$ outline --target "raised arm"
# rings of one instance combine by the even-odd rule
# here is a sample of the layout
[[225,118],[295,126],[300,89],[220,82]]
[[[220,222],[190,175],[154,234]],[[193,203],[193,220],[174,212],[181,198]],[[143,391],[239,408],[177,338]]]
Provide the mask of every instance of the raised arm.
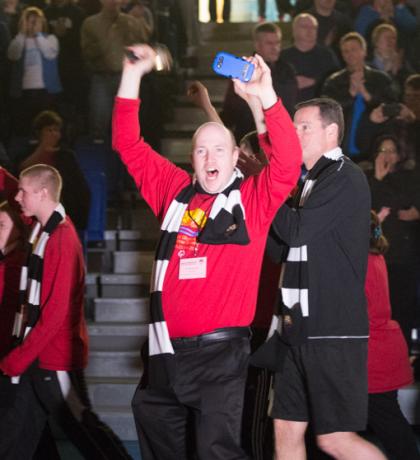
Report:
[[264,134],[268,131],[265,123],[264,114],[261,102],[258,96],[246,93],[242,88],[238,81],[234,81],[234,89],[235,93],[243,99],[248,105],[252,113],[256,127],[257,132],[259,135]]
[[189,97],[190,101],[194,103],[197,107],[201,108],[206,115],[209,121],[224,124],[219,116],[217,111],[211,102],[208,92],[207,88],[202,83],[198,81],[193,81],[189,86],[187,92],[187,96]]
[[272,149],[269,165],[257,176],[253,178],[253,206],[263,225],[272,220],[274,214],[287,197],[297,182],[302,161],[301,150],[294,126],[289,115],[273,89],[270,69],[260,56],[256,55],[249,59],[256,67],[251,81],[247,83],[235,81],[235,85],[247,96],[258,98],[264,117]]
[[162,216],[165,208],[180,189],[188,184],[190,180],[188,173],[182,170],[153,150],[140,135],[139,114],[139,102],[138,98],[142,77],[153,70],[155,65],[156,53],[149,45],[136,45],[129,48],[138,59],[124,58],[122,76],[114,108],[112,133],[113,137],[113,147],[120,155],[129,172],[135,181],[140,193],[158,217]]

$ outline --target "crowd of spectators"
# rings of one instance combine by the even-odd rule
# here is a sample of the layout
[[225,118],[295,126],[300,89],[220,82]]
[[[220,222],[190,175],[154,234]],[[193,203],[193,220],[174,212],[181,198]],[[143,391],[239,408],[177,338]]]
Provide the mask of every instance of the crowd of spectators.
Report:
[[[86,1],[58,0],[45,1],[41,0],[1,0],[0,5],[0,142],[15,164],[16,154],[22,159],[22,139],[27,140],[36,137],[33,128],[33,121],[39,113],[46,110],[55,111],[63,120],[62,134],[64,142],[72,144],[81,136],[98,143],[108,142],[110,137],[110,124],[113,100],[120,77],[122,60],[125,47],[134,43],[165,43],[176,58],[180,58],[185,52],[185,42],[175,39],[185,35],[182,15],[177,3],[172,1],[122,0]],[[145,136],[150,131],[151,143],[157,142],[153,136],[158,131],[157,125],[162,123],[165,99],[171,87],[166,81],[176,78],[172,75],[166,78],[151,76],[147,85],[145,98],[153,102],[154,110],[150,122],[146,124]],[[178,19],[173,22],[174,14]]]

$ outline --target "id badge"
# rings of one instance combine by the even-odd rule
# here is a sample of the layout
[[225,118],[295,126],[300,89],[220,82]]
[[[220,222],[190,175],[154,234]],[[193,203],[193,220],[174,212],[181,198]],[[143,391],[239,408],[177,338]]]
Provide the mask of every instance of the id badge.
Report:
[[179,270],[179,279],[195,279],[206,278],[207,264],[207,257],[196,257],[194,258],[190,258],[180,259]]

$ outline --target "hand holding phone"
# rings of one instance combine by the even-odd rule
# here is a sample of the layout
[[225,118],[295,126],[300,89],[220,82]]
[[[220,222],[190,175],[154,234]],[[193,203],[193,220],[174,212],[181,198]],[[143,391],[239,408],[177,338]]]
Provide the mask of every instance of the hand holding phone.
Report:
[[216,56],[213,62],[212,67],[215,72],[220,75],[229,78],[238,79],[244,82],[249,82],[251,79],[255,68],[253,64],[249,62],[244,59],[231,54],[226,52],[219,52]]

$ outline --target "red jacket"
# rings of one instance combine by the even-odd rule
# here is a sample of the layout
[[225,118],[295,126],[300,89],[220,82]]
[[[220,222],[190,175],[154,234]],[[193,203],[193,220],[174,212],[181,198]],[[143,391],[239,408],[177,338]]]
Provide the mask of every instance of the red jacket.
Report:
[[[264,113],[272,147],[270,162],[258,176],[249,177],[241,183],[240,189],[250,243],[245,246],[230,244],[213,245],[199,244],[196,256],[207,258],[207,278],[179,280],[180,251],[175,249],[169,262],[162,291],[162,303],[166,322],[171,337],[190,336],[206,333],[218,328],[250,325],[254,317],[260,269],[268,231],[275,214],[297,182],[301,163],[301,149],[290,117],[279,101]],[[157,153],[141,139],[138,123],[139,102],[134,100],[117,98],[114,111],[113,126],[113,144],[133,177],[143,197],[160,220],[164,218],[169,206],[182,189],[191,183],[190,175]],[[209,195],[197,193],[188,205],[192,212],[197,209],[208,212],[211,206]]]
[[43,271],[41,287],[41,314],[35,326],[27,336],[23,343],[8,354],[0,361],[0,369],[9,376],[21,375],[37,358],[41,368],[51,370],[74,370],[84,368],[87,364],[88,339],[84,315],[84,263],[81,245],[72,222],[67,217],[50,236],[45,250]]
[[395,390],[413,382],[412,370],[409,362],[407,345],[399,325],[396,321],[391,320],[391,308],[389,294],[387,269],[383,256],[369,253],[368,266],[365,285],[365,289],[367,300],[370,331],[368,346],[368,393],[380,393]]
[[19,285],[21,268],[25,260],[25,252],[20,248],[16,248],[9,253],[5,257],[0,263],[0,357],[4,356],[9,349],[12,343],[12,331],[15,314],[18,306],[19,292]]
[[18,189],[18,180],[4,168],[0,167],[0,192],[4,193],[7,199],[11,204],[16,206],[17,202],[14,199],[17,193]]

